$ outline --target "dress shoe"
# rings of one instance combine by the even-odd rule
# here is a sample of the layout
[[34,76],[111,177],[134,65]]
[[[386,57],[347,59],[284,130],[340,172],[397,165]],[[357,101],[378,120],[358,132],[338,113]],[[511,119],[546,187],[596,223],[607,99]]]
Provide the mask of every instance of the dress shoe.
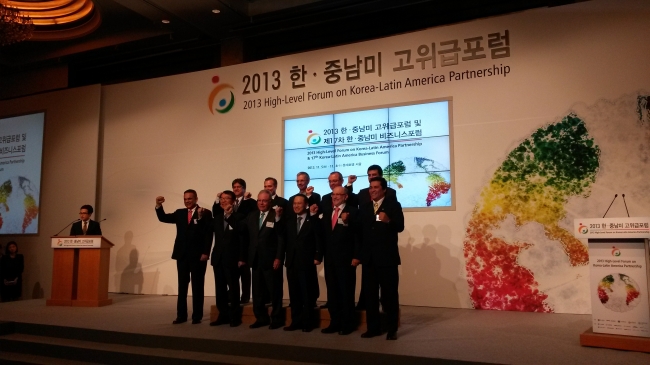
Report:
[[348,335],[355,331],[351,329],[344,329],[346,330],[342,330],[337,333],[340,335]]
[[297,325],[291,324],[292,325],[283,328],[284,331],[295,331],[301,329],[301,327]]
[[250,299],[241,299],[240,304],[248,304],[250,301]]
[[303,329],[302,327],[302,332],[311,332],[312,330],[312,328],[310,327],[304,327]]
[[269,325],[269,322],[261,321],[256,321],[248,327],[253,329],[263,327]]
[[329,307],[329,303],[326,303],[322,305],[318,308],[325,309]]
[[197,319],[193,319],[192,322],[192,324],[200,324],[201,322],[201,320]]
[[327,334],[336,333],[340,330],[339,329],[335,327],[330,326],[321,330],[321,333]]
[[273,330],[276,329],[280,328],[284,326],[282,323],[272,323],[269,325],[269,329]]
[[397,340],[397,336],[396,331],[389,331],[387,334],[386,339],[389,340]]
[[364,311],[366,310],[366,306],[362,304],[360,304],[355,307],[355,311]]
[[230,323],[230,327],[237,327],[242,324],[242,321],[240,320],[232,320]]
[[379,336],[381,335],[381,331],[371,331],[369,330],[365,332],[360,336],[363,338],[370,338],[374,337]]
[[226,318],[218,317],[216,321],[210,322],[209,326],[216,326],[224,324],[230,323],[230,320]]
[[176,318],[172,323],[175,324],[179,324],[187,322],[187,319]]

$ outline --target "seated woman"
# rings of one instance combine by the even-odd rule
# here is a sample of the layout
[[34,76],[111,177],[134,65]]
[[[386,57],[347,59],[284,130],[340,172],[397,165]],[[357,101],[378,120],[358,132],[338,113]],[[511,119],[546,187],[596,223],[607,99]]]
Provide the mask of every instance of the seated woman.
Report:
[[6,251],[4,256],[0,257],[0,272],[2,287],[0,293],[3,302],[18,300],[22,295],[22,275],[24,268],[24,258],[22,254],[18,254],[17,243],[13,241],[6,244]]

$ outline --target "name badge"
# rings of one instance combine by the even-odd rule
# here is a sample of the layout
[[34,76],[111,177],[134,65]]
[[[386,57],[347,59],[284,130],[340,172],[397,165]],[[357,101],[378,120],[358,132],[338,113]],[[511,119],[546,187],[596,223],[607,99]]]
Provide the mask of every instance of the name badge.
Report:
[[378,214],[376,216],[376,221],[381,221]]
[[348,226],[348,224],[344,223],[345,222],[341,219],[343,218],[338,218],[337,224],[340,224],[344,226]]
[[229,224],[228,226],[228,230],[233,230],[233,229]]
[[271,228],[275,227],[274,226],[274,222],[266,222],[266,227]]
[[320,220],[321,219],[323,218],[323,214],[322,213],[318,216]]
[[276,205],[271,208],[274,209],[274,210],[278,208],[278,206]]
[[198,224],[198,220],[196,219],[194,219],[194,224]]

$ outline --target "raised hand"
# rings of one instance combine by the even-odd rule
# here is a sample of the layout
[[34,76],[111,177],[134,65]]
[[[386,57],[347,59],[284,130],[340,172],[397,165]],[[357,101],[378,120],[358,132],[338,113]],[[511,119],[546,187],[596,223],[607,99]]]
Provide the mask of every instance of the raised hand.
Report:
[[348,212],[344,212],[340,214],[340,216],[341,220],[345,223],[343,224],[348,224],[349,213]]
[[312,195],[314,191],[314,187],[312,186],[308,186],[306,189],[306,194],[308,195]]
[[357,176],[355,175],[350,175],[349,174],[348,179],[347,183],[349,184],[353,184],[357,179]]
[[385,212],[380,212],[378,213],[379,217],[379,220],[385,223],[386,223],[390,222],[390,218],[386,214]]
[[313,215],[317,214],[318,210],[318,205],[316,204],[312,204],[309,209],[310,210],[310,214]]
[[163,203],[165,202],[165,198],[163,196],[159,196],[157,197],[156,198],[156,207],[160,207],[162,204]]

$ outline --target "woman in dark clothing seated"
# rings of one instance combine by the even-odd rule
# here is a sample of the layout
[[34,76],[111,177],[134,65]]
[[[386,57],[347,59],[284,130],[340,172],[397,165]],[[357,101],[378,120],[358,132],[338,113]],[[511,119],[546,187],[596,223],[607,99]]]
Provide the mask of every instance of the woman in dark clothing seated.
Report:
[[24,268],[24,259],[23,255],[17,253],[17,246],[16,242],[12,241],[6,245],[6,250],[5,255],[0,258],[0,272],[2,280],[1,296],[3,302],[18,300],[22,295],[22,275]]

